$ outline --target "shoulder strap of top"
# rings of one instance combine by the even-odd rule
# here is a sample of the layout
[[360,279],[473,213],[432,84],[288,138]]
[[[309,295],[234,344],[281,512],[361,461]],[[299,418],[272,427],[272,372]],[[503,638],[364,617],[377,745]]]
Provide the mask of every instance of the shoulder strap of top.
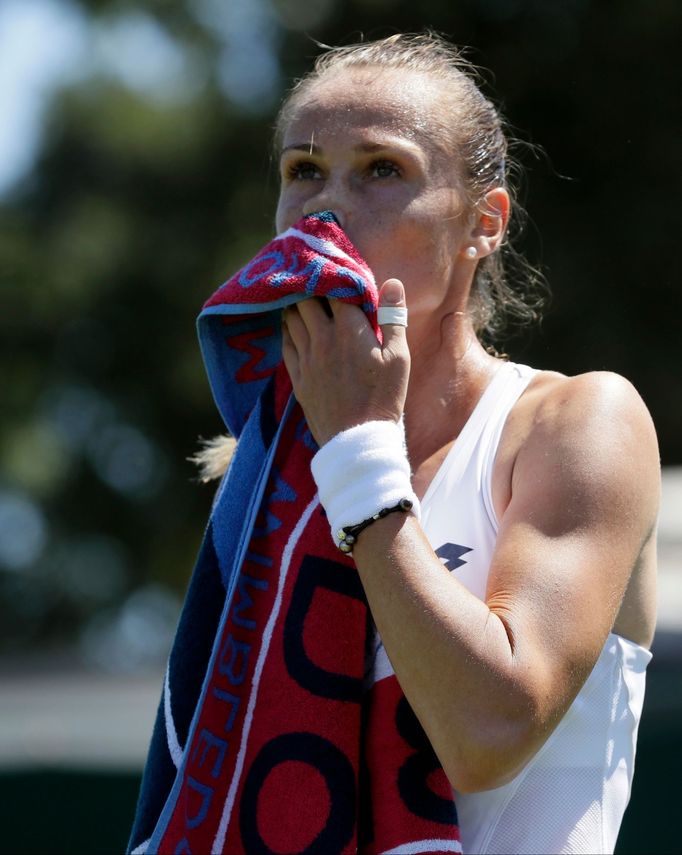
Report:
[[448,483],[453,486],[460,482],[472,465],[477,465],[476,481],[480,490],[483,486],[481,479],[482,473],[480,469],[481,459],[490,443],[494,443],[493,458],[504,422],[509,412],[536,372],[528,367],[506,362],[501,364],[481,396],[470,416],[428,488],[422,502],[422,510],[427,505],[447,476]]
[[506,373],[506,382],[499,391],[494,416],[488,420],[481,431],[480,452],[479,460],[481,493],[486,511],[493,529],[497,532],[499,524],[492,497],[492,473],[501,436],[510,412],[538,371],[528,366],[514,363],[507,363],[509,369]]

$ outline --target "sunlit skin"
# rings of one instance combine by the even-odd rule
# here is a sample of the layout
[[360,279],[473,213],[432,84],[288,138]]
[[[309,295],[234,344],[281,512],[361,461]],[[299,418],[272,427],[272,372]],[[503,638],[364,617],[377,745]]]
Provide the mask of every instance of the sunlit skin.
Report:
[[[455,788],[470,792],[500,785],[517,773],[540,747],[569,706],[593,666],[610,630],[646,646],[653,635],[655,587],[655,526],[659,489],[658,451],[651,419],[633,387],[617,375],[598,373],[571,378],[542,371],[514,407],[504,429],[493,473],[493,499],[501,525],[491,566],[485,603],[472,595],[441,565],[415,517],[392,514],[364,530],[353,553],[376,623],[399,681]],[[343,429],[371,419],[397,419],[404,412],[415,491],[422,496],[499,363],[477,341],[466,312],[478,259],[498,249],[508,221],[509,203],[505,190],[497,187],[472,208],[464,191],[462,169],[447,121],[449,104],[441,84],[415,72],[344,71],[317,82],[294,111],[284,134],[277,225],[279,231],[310,211],[332,209],[382,284],[380,302],[408,304],[410,327],[384,326],[384,347],[379,347],[360,308],[332,301],[331,319],[316,301],[304,301],[285,311],[283,354],[298,399],[320,445]],[[464,255],[468,246],[477,248],[476,260]]]

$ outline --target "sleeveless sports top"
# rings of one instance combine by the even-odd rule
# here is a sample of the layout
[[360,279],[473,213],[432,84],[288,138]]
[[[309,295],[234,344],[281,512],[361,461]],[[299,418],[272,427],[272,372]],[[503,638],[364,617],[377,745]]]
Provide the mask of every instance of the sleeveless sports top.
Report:
[[[643,702],[646,667],[652,656],[649,651],[613,633],[609,635],[595,667],[568,711],[541,749],[512,781],[502,787],[478,793],[455,793],[465,854],[486,853],[612,853],[632,784],[637,731]],[[492,502],[491,479],[495,455],[507,416],[536,372],[525,366],[503,363],[489,384],[430,485],[422,502],[422,526],[435,552],[457,579],[478,597],[484,600],[489,567],[499,525]],[[376,681],[392,671],[381,642],[377,641],[370,679]]]

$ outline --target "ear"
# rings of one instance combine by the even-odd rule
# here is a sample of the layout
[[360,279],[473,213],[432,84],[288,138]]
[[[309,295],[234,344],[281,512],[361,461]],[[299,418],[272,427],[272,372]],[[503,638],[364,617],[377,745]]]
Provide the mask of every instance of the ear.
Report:
[[478,207],[471,231],[471,243],[477,250],[477,257],[481,258],[492,253],[499,247],[503,240],[509,220],[511,205],[509,194],[506,189],[499,187],[491,190],[486,193]]

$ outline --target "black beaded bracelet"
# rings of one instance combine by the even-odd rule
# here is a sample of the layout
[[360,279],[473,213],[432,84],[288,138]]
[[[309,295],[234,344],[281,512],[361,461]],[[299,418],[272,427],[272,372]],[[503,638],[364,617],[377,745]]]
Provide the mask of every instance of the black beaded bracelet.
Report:
[[394,506],[380,510],[376,514],[360,523],[350,526],[346,526],[338,531],[338,547],[344,554],[352,554],[354,545],[360,532],[361,532],[375,521],[384,517],[391,513],[400,511],[406,513],[410,511],[413,507],[413,501],[408,498],[403,498]]

